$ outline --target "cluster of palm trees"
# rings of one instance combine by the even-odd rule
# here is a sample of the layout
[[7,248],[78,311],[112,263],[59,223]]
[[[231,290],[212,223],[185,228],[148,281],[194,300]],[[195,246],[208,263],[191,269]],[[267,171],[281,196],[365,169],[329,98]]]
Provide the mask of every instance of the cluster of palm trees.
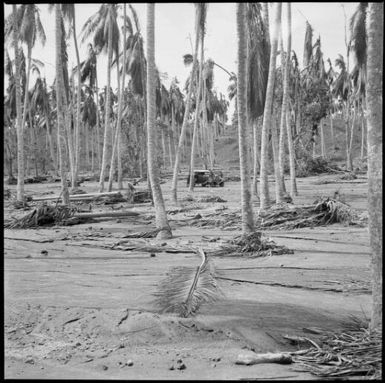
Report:
[[[18,162],[18,198],[23,199],[24,163],[35,167],[35,177],[40,169],[44,174],[49,166],[58,174],[63,169],[69,169],[70,186],[75,187],[79,171],[99,172],[99,190],[103,191],[108,179],[107,190],[112,190],[113,181],[117,175],[118,187],[122,188],[123,170],[131,176],[147,177],[146,112],[146,73],[147,63],[140,23],[134,7],[128,4],[130,15],[127,14],[126,4],[101,4],[99,10],[87,20],[80,33],[81,44],[90,40],[86,60],[80,61],[77,36],[74,4],[60,4],[56,34],[57,42],[57,74],[62,74],[51,87],[47,85],[45,78],[41,76],[42,62],[31,57],[36,38],[45,44],[45,35],[39,14],[39,8],[33,3],[16,8],[6,21],[6,39],[19,47],[13,63],[6,54],[6,73],[9,83],[5,100],[6,154],[9,176],[13,175],[12,166]],[[184,137],[182,147],[178,149],[178,141],[185,114],[188,127],[192,125],[191,115],[196,109],[196,81],[192,81],[190,102],[191,106],[186,114],[186,101],[177,79],[173,79],[168,90],[163,83],[164,75],[156,69],[156,121],[159,133],[160,163],[171,170],[179,156],[186,163],[190,158],[187,149],[188,140]],[[205,137],[201,134],[199,149],[207,136],[211,138],[211,145],[199,154],[206,161],[210,148],[211,162],[205,161],[205,167],[214,166],[213,141],[223,131],[227,118],[228,102],[223,95],[213,90],[213,60],[208,59],[204,63],[206,109],[199,105],[200,114],[205,116],[205,125],[200,124]],[[103,90],[98,87],[97,69],[98,57],[103,51],[108,56],[107,83]],[[73,68],[68,68],[67,39],[73,38],[77,65]],[[116,68],[117,86],[115,94],[111,87],[111,75]],[[19,84],[24,104],[16,103],[17,95],[15,84]],[[29,90],[30,73],[36,73],[37,77],[34,87]],[[27,140],[34,145],[25,145],[23,141],[24,135],[29,133],[31,137]],[[16,110],[21,107],[22,120],[18,123]],[[25,59],[21,43],[26,43],[28,55]],[[15,161],[16,153],[28,155],[26,160],[20,158]],[[123,16],[123,28],[119,30],[118,19]],[[56,13],[56,7],[50,5],[49,10]],[[57,90],[58,83],[62,90],[60,96]],[[22,80],[16,81],[16,72]],[[17,62],[19,69],[14,71]],[[19,134],[16,140],[15,131]]]
[[[360,3],[350,22],[350,39],[346,39],[347,57],[339,56],[335,62],[338,72],[334,70],[328,58],[329,70],[325,69],[320,36],[313,45],[313,28],[306,22],[303,69],[299,68],[297,55],[291,48],[291,4],[286,2],[286,52],[282,36],[282,2],[273,5],[273,32],[270,37],[269,3],[237,3],[238,63],[237,73],[230,73],[213,60],[204,58],[207,3],[195,3],[195,41],[193,53],[184,55],[185,65],[191,65],[191,73],[186,83],[184,95],[175,78],[167,90],[155,65],[155,3],[147,4],[147,41],[146,51],[138,17],[133,7],[129,5],[130,17],[124,3],[122,34],[117,23],[122,7],[117,4],[101,4],[99,11],[88,19],[81,32],[82,44],[92,37],[86,60],[80,61],[76,29],[74,4],[55,4],[48,8],[55,11],[56,63],[56,80],[51,88],[40,75],[41,62],[31,57],[36,38],[44,44],[46,36],[35,4],[13,5],[13,11],[5,22],[5,36],[14,50],[14,66],[6,52],[6,72],[8,83],[4,117],[6,151],[10,176],[17,151],[17,199],[24,200],[24,152],[29,155],[38,173],[38,157],[45,164],[51,162],[54,170],[61,175],[63,203],[68,204],[67,168],[74,188],[80,170],[99,170],[99,191],[103,191],[108,169],[108,191],[117,173],[118,188],[122,188],[124,171],[147,178],[152,192],[160,238],[171,236],[159,179],[160,164],[173,170],[172,200],[177,203],[177,184],[182,160],[189,163],[191,177],[189,187],[193,191],[196,150],[206,168],[215,167],[214,139],[223,132],[229,103],[224,96],[213,91],[213,67],[217,66],[228,73],[230,82],[228,96],[235,99],[235,115],[233,121],[238,126],[241,183],[243,233],[253,232],[254,228],[253,198],[259,198],[261,212],[271,205],[268,179],[270,150],[274,166],[276,204],[297,195],[296,176],[296,162],[302,150],[315,156],[315,140],[321,134],[321,156],[326,157],[323,122],[329,116],[332,137],[334,137],[333,120],[336,114],[342,115],[345,123],[347,170],[353,170],[352,144],[357,120],[367,124],[367,137],[369,188],[369,221],[375,266],[373,295],[375,304],[372,322],[375,327],[382,321],[379,309],[382,281],[378,271],[381,267],[382,217],[381,180],[382,110],[378,101],[381,97],[382,77],[383,5],[379,3]],[[106,52],[108,58],[106,87],[99,90],[96,67],[99,55]],[[73,34],[77,65],[69,71],[65,41]],[[288,156],[291,191],[286,190],[284,173]],[[118,88],[115,94],[111,88],[111,76],[113,67],[116,71]],[[33,89],[29,91],[30,74],[34,71],[38,76]],[[361,156],[364,156],[365,133],[362,128]],[[27,130],[30,134],[29,146],[25,148],[24,135]],[[28,48],[26,58],[19,43],[25,43]],[[353,55],[355,65],[351,71],[349,59]],[[189,131],[190,156],[187,152]],[[260,190],[256,189],[259,174]],[[41,145],[45,141],[45,152]]]

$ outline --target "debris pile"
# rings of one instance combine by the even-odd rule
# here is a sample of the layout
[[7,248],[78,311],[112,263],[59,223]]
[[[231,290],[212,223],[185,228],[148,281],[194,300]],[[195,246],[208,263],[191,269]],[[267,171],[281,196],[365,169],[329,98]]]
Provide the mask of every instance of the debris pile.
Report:
[[363,327],[340,333],[328,333],[321,337],[321,346],[312,341],[313,346],[300,355],[294,355],[294,361],[299,364],[296,370],[309,372],[317,376],[325,378],[330,378],[354,376],[360,376],[366,379],[375,379],[381,380],[382,364],[382,332],[377,330],[371,332]]
[[321,197],[312,204],[305,206],[292,206],[288,205],[284,206],[273,207],[265,213],[259,215],[256,224],[257,229],[293,229],[305,227],[311,227],[327,225],[335,223],[340,223],[348,225],[362,225],[358,213],[347,204],[329,197]]
[[227,242],[228,244],[220,246],[220,249],[210,252],[210,256],[238,256],[259,257],[294,253],[293,251],[285,246],[278,246],[273,240],[267,239],[263,239],[261,232],[254,232],[249,234],[237,236]]

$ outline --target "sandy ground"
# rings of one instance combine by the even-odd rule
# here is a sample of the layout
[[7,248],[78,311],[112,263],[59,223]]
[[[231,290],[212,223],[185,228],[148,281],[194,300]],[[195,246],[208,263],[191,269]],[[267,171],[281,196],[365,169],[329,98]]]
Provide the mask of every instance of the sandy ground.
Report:
[[[152,206],[135,207],[139,217],[105,220],[76,226],[4,231],[5,323],[5,378],[104,379],[282,379],[293,380],[314,379],[313,375],[295,371],[295,365],[266,364],[243,366],[234,364],[238,354],[247,349],[260,352],[297,350],[298,346],[292,346],[282,336],[293,335],[317,337],[306,332],[306,328],[339,329],[349,315],[368,316],[370,311],[370,252],[367,228],[339,225],[283,231],[266,231],[263,235],[294,250],[294,254],[257,258],[212,257],[223,297],[215,303],[203,305],[196,316],[188,318],[159,314],[154,304],[154,294],[158,284],[173,266],[198,265],[201,259],[193,252],[173,253],[162,251],[175,247],[190,249],[200,245],[205,249],[212,249],[241,231],[190,227],[187,219],[198,213],[202,214],[240,209],[240,182],[228,182],[224,188],[196,188],[194,198],[209,194],[221,196],[227,203],[208,203],[184,202],[185,206],[196,204],[197,210],[170,215],[174,238],[168,240],[144,239],[126,240],[125,244],[157,245],[158,250],[154,252],[112,249],[127,233],[154,229]],[[355,209],[366,211],[367,182],[365,178],[334,184],[316,184],[325,176],[298,179],[299,196],[294,202],[298,204],[312,203],[317,196],[332,196],[337,189]],[[59,184],[28,184],[25,191],[36,196],[59,191]],[[170,179],[163,186],[167,209],[175,208],[170,201]],[[5,218],[28,213],[10,209],[5,202]],[[97,190],[96,183],[85,183],[81,188],[89,193]],[[187,195],[186,182],[180,181],[179,199]],[[125,205],[121,203],[114,206],[96,206],[94,210],[117,209]]]

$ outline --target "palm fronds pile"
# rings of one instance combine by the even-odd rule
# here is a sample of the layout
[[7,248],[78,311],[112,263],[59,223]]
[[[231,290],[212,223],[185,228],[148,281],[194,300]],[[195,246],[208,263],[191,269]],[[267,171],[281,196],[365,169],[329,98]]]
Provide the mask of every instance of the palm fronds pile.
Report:
[[323,197],[316,200],[313,204],[305,206],[285,206],[272,209],[264,215],[260,215],[257,220],[256,225],[258,229],[294,229],[304,227],[311,227],[327,225],[335,223],[340,223],[350,225],[360,225],[358,213],[347,204],[332,198],[327,197]]
[[206,195],[198,199],[198,202],[222,202],[220,203],[228,202],[220,197],[221,196]]
[[204,303],[212,302],[220,297],[219,290],[214,275],[214,268],[208,257],[201,248],[199,252],[202,258],[202,262],[200,266],[196,267],[175,267],[170,270],[166,278],[159,283],[156,293],[154,294],[156,298],[154,302],[156,306],[160,309],[162,313],[176,313],[182,317],[186,317],[197,312],[200,306]]
[[214,213],[204,216],[206,217],[193,220],[190,224],[191,226],[202,227],[218,227],[224,230],[235,230],[241,228],[241,213],[239,209],[238,211],[234,211],[225,213],[220,213],[220,218],[210,218],[213,217],[218,217],[218,213]]
[[364,327],[360,327],[340,333],[328,333],[321,337],[321,346],[312,342],[313,346],[304,352],[293,356],[293,360],[300,365],[294,370],[309,372],[317,376],[325,378],[330,378],[354,376],[359,376],[363,378],[381,380],[382,374],[382,332],[378,330],[371,332]]
[[4,224],[4,227],[12,229],[18,228],[22,228],[22,229],[55,224],[61,223],[72,217],[76,211],[76,209],[65,206],[56,206],[43,204],[37,207],[31,212],[19,219],[15,219],[12,221]]
[[221,246],[220,249],[210,252],[210,255],[215,256],[241,256],[258,257],[275,255],[286,254],[294,254],[293,250],[286,247],[277,245],[274,241],[267,239],[263,239],[261,232],[254,232],[249,234],[237,236],[231,240],[227,241],[228,245]]

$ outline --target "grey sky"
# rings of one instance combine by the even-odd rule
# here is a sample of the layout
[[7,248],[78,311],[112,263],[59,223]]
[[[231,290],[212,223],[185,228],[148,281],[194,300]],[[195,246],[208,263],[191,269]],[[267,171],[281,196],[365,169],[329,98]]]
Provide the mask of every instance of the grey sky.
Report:
[[[182,87],[191,69],[185,67],[181,57],[186,53],[191,53],[191,47],[189,36],[194,44],[194,18],[195,12],[193,3],[157,3],[155,16],[156,30],[156,62],[160,72],[167,72],[169,80],[176,76]],[[341,4],[344,4],[348,21],[359,3],[315,3],[292,3],[292,49],[296,51],[301,66],[305,31],[305,16],[314,29],[314,39],[321,35],[321,42],[325,60],[330,57],[333,63],[338,54],[347,55],[344,40],[344,14]],[[207,18],[207,28],[205,56],[211,58],[230,71],[236,72],[237,38],[236,33],[236,3],[209,3]],[[39,4],[42,21],[47,37],[45,48],[37,44],[31,56],[47,63],[42,74],[46,76],[48,84],[52,84],[54,78],[55,50],[55,35],[54,14],[48,13],[47,4]],[[86,20],[100,8],[100,4],[76,4],[77,30],[79,34]],[[228,75],[218,68],[214,68],[214,86],[218,91],[227,95]],[[146,4],[142,3],[135,4],[131,3],[137,11],[144,38],[146,40]],[[103,54],[98,61],[98,77],[100,86],[105,85],[107,60]],[[76,65],[76,60],[73,45],[73,39],[70,39],[68,49],[69,65]],[[84,59],[86,55],[86,43],[80,45],[80,60]],[[285,38],[286,14],[286,3],[283,4],[284,40]],[[4,5],[5,17],[12,11],[12,5]],[[116,88],[116,73],[111,75],[112,87]],[[273,11],[271,2],[270,7],[270,17]],[[30,86],[34,84],[33,77]],[[165,81],[167,86],[170,81]],[[127,6],[127,13],[130,14]]]

